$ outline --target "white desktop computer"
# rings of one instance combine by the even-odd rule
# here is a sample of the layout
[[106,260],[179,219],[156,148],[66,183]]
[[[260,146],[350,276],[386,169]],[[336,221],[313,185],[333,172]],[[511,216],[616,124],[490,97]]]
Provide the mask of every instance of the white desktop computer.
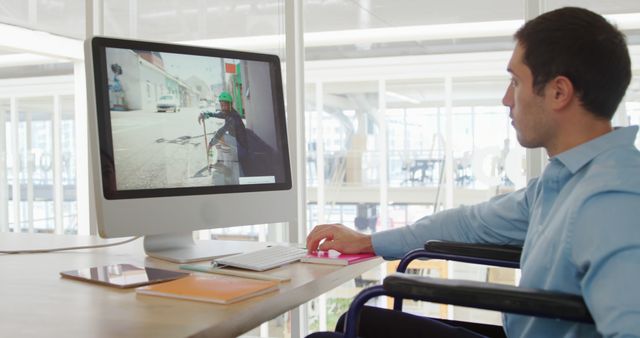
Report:
[[96,37],[86,42],[86,59],[90,150],[98,231],[101,237],[145,236],[145,249],[148,255],[177,262],[187,262],[219,257],[240,252],[242,248],[220,241],[193,241],[193,230],[279,222],[287,222],[296,227],[296,198],[292,184],[280,62],[274,55],[196,47],[183,45]]

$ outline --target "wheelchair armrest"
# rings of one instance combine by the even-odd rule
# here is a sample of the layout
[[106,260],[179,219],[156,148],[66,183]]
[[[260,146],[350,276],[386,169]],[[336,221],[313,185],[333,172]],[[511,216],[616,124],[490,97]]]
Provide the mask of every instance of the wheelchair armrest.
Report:
[[513,286],[480,282],[463,280],[440,279],[411,275],[400,273],[395,273],[385,278],[383,282],[383,288],[391,296],[438,303],[480,308],[511,313],[569,320],[590,323],[594,322],[582,298],[576,295],[533,289],[527,289]]
[[425,243],[424,248],[427,252],[446,255],[451,257],[450,260],[458,260],[454,257],[467,257],[468,259],[461,259],[459,260],[474,263],[474,260],[480,261],[481,264],[486,264],[485,261],[501,261],[506,263],[500,266],[518,267],[519,265],[522,248],[517,246],[484,244],[464,243],[430,240]]
[[[404,256],[399,263],[396,272],[405,272],[412,261],[416,259],[439,259],[446,260],[511,268],[519,268],[522,248],[514,246],[478,244],[438,241],[434,239],[426,242],[423,249],[415,249]],[[402,300],[399,296],[394,298],[394,310],[402,310]]]

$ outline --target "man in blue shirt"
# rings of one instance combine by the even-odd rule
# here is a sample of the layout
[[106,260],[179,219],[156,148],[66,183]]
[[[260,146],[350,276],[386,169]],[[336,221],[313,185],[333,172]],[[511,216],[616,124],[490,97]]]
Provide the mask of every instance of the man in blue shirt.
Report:
[[[640,224],[637,209],[640,205],[640,154],[634,145],[638,126],[613,129],[610,121],[631,79],[630,60],[624,36],[601,16],[580,8],[562,8],[542,15],[528,22],[515,34],[516,46],[507,68],[512,77],[502,102],[510,108],[510,116],[520,144],[529,148],[544,147],[551,158],[541,177],[531,180],[524,189],[494,198],[481,204],[449,210],[424,218],[407,227],[366,235],[337,224],[321,225],[314,228],[307,238],[307,248],[325,250],[334,249],[345,253],[370,252],[389,258],[398,258],[413,249],[422,247],[426,240],[437,239],[463,242],[523,245],[520,286],[575,294],[583,297],[595,321],[595,325],[509,314],[505,315],[504,330],[509,337],[640,337],[640,294],[635,286],[640,278]],[[387,336],[398,327],[383,319],[387,310],[369,310],[360,323],[362,337]],[[429,324],[449,336],[476,337],[495,333],[454,328],[440,322]],[[424,322],[433,320],[421,319],[414,335],[425,336]],[[397,324],[419,320],[407,314],[404,319],[393,319]]]

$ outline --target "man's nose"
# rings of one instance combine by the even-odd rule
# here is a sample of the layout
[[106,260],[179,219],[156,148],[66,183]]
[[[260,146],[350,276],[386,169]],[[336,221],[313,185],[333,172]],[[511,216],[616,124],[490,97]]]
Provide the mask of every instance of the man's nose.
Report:
[[502,99],[502,103],[503,105],[511,108],[513,105],[513,94],[512,87],[509,85],[507,88],[505,93]]

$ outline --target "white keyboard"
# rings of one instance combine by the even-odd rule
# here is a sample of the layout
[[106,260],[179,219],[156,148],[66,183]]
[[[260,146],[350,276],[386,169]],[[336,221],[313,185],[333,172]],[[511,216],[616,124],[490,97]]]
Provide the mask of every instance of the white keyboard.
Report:
[[299,260],[307,254],[306,249],[301,249],[296,247],[278,246],[270,246],[256,251],[219,258],[214,260],[214,265],[221,267],[222,266],[228,266],[247,269],[257,271],[263,271],[284,265]]

